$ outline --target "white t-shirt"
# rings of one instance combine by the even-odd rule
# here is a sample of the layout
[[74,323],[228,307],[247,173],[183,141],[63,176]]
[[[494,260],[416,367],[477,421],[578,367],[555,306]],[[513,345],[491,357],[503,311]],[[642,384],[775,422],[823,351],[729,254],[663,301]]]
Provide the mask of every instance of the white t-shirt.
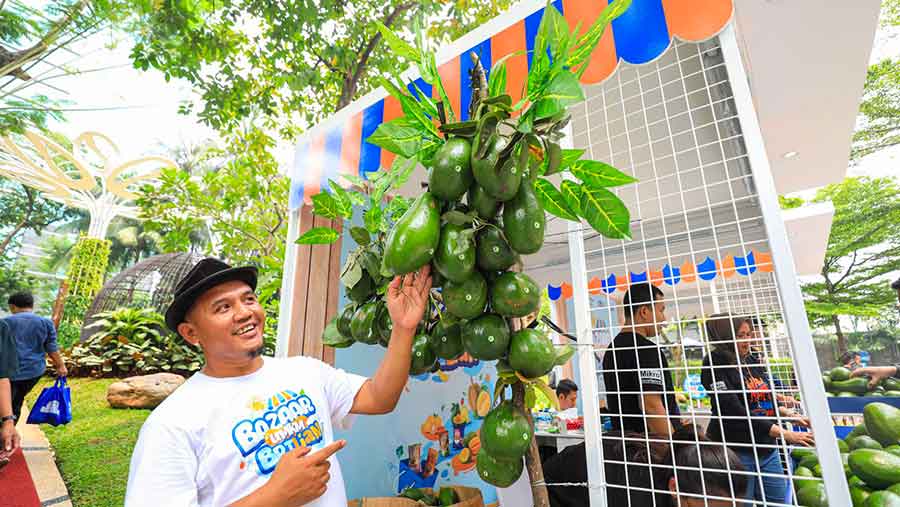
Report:
[[[333,425],[343,426],[358,391],[367,379],[334,368],[318,360],[303,356],[284,359],[264,358],[264,366],[250,375],[231,378],[214,378],[201,373],[196,373],[154,410],[143,425],[132,458],[125,503],[126,507],[222,507],[243,498],[266,483],[282,455],[297,446],[310,446],[313,452],[333,442]],[[335,454],[331,459],[330,479],[325,495],[308,505],[316,507],[347,507],[346,493],[338,461]]]

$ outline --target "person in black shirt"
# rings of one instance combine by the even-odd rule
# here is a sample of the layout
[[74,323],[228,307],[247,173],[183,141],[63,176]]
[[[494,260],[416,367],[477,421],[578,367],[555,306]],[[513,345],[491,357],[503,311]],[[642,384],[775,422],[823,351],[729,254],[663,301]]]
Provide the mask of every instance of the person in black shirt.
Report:
[[784,417],[795,419],[794,423],[809,427],[809,422],[786,407],[779,406],[774,399],[768,377],[758,365],[750,362],[750,345],[753,340],[750,320],[742,318],[732,318],[725,313],[711,316],[706,325],[707,335],[714,349],[703,361],[701,381],[711,398],[712,415],[707,434],[710,440],[725,442],[735,451],[749,471],[768,474],[753,477],[748,488],[747,499],[783,503],[789,493],[789,483],[785,477],[776,477],[784,473],[780,454],[775,444],[776,438],[782,438],[789,444],[803,446],[815,445],[812,432],[797,432],[785,430],[777,423],[776,412]]
[[631,284],[623,300],[625,311],[625,322],[621,332],[614,339],[604,354],[602,364],[608,408],[614,429],[642,433],[651,433],[668,437],[680,423],[680,414],[668,361],[661,348],[648,338],[657,336],[666,320],[663,293],[660,289],[648,283]]

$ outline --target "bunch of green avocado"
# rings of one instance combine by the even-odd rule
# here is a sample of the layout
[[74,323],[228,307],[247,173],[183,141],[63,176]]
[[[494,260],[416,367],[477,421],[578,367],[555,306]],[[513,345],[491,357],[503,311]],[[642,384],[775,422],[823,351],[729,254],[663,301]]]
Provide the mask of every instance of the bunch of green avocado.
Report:
[[[857,426],[843,439],[838,442],[851,495],[853,507],[900,507],[900,409],[884,403],[874,402],[864,406],[864,423]],[[794,483],[799,505],[807,507],[825,507],[829,505],[825,493],[819,460],[813,449],[799,448],[793,450],[792,456],[800,464],[794,471]]]
[[864,377],[850,378],[851,371],[843,367],[837,367],[823,374],[823,382],[828,395],[832,397],[855,397],[859,396],[876,397],[900,397],[900,379],[892,378],[887,378],[874,388],[870,388],[869,383],[870,379]]
[[418,502],[419,505],[435,507],[446,507],[451,506],[459,502],[458,496],[455,490],[449,487],[441,487],[436,495],[433,490],[424,488],[407,488],[397,496],[403,498],[406,498]]
[[[545,241],[545,212],[535,193],[535,177],[556,173],[560,163],[559,131],[568,117],[547,118],[535,124],[534,133],[526,135],[505,127],[503,122],[510,117],[511,99],[507,94],[474,102],[472,120],[440,126],[446,137],[428,169],[428,187],[398,219],[380,244],[377,239],[369,245],[381,260],[379,267],[366,264],[362,278],[348,291],[355,304],[347,306],[327,328],[322,340],[328,345],[343,347],[358,343],[388,345],[392,323],[379,287],[395,275],[409,274],[430,263],[434,284],[433,301],[413,341],[411,376],[437,370],[438,359],[453,360],[465,353],[480,361],[502,360],[502,368],[530,380],[546,375],[568,351],[557,350],[546,334],[529,328],[513,331],[511,320],[539,312],[542,291],[531,277],[515,269],[522,264],[520,256],[537,253]],[[504,402],[489,412],[481,432],[482,448],[476,465],[483,480],[505,488],[521,475],[523,458],[532,440],[532,428],[522,410]]]

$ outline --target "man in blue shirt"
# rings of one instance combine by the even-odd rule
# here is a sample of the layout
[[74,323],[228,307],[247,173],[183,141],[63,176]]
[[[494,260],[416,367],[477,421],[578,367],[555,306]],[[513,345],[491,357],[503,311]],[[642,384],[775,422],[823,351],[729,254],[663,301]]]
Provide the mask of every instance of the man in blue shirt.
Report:
[[26,396],[44,374],[46,367],[46,355],[49,355],[54,364],[57,375],[62,377],[67,376],[67,369],[58,350],[56,329],[52,321],[46,318],[38,316],[33,313],[34,300],[31,294],[22,292],[11,295],[8,300],[9,309],[12,315],[4,319],[15,341],[18,357],[18,370],[11,380],[13,414],[17,420],[20,415],[22,405]]

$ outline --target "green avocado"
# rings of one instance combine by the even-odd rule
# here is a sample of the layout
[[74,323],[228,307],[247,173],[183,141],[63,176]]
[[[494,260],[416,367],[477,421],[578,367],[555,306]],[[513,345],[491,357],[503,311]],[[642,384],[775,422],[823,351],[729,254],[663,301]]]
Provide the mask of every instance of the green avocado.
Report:
[[491,304],[494,311],[502,316],[511,317],[522,317],[537,311],[540,307],[540,292],[534,281],[524,273],[506,272],[494,281],[491,288]]
[[378,336],[379,343],[386,348],[389,344],[393,328],[393,323],[386,304],[382,302],[379,305],[379,311],[376,317],[376,332]]
[[814,480],[814,476],[813,472],[809,469],[801,466],[794,470],[794,480],[793,480],[795,489],[799,490],[808,485],[817,483],[818,481]]
[[351,304],[349,304],[344,306],[337,320],[337,327],[342,336],[346,338],[352,338],[351,323],[357,307]]
[[543,207],[536,197],[532,184],[528,183],[521,186],[514,198],[504,204],[503,215],[503,228],[506,238],[513,250],[522,254],[532,254],[539,251],[544,242],[545,220],[545,215]]
[[857,436],[868,435],[868,431],[864,422],[855,426],[851,432],[844,439],[849,441],[849,440]]
[[410,375],[420,375],[428,372],[432,370],[437,360],[434,350],[431,348],[428,336],[423,334],[418,334],[413,340],[411,352]]
[[495,135],[488,141],[489,145],[483,158],[479,158],[475,152],[472,153],[471,168],[475,180],[485,191],[488,195],[500,201],[506,201],[514,197],[522,183],[522,168],[518,167],[517,159],[510,157],[501,161],[499,157],[505,146],[505,141],[500,137]]
[[383,271],[393,275],[406,274],[414,271],[425,265],[432,259],[440,237],[440,209],[435,199],[430,192],[424,192],[412,205],[394,226],[388,235],[383,260]]
[[487,284],[483,276],[476,271],[467,279],[460,283],[449,281],[442,288],[443,303],[450,314],[462,319],[471,319],[483,314],[487,300]]
[[522,458],[530,446],[533,434],[533,430],[526,415],[512,404],[512,402],[506,401],[491,410],[484,419],[480,431],[480,435],[482,446],[482,451],[496,457],[509,460]]
[[865,507],[867,500],[871,493],[862,487],[858,486],[850,485],[850,491],[851,499],[853,507]]
[[461,325],[461,330],[464,349],[474,357],[480,360],[495,360],[506,356],[510,340],[510,333],[508,324],[504,318],[494,314],[484,314]]
[[350,346],[355,343],[353,339],[345,337],[338,332],[337,323],[338,318],[337,317],[331,320],[324,330],[322,336],[322,344],[336,348],[345,348]]
[[352,288],[347,291],[347,295],[349,299],[356,303],[363,303],[371,298],[375,289],[375,284],[368,272],[364,271],[363,272],[360,279]]
[[494,457],[482,449],[477,458],[476,467],[480,478],[485,482],[494,486],[502,488],[507,488],[516,482],[522,474],[524,467],[522,458],[508,460]]
[[890,491],[877,491],[870,494],[866,500],[865,507],[900,507],[900,495],[894,493]]
[[833,389],[839,392],[848,392],[858,394],[865,394],[868,390],[868,384],[869,380],[866,378],[854,378],[852,379],[839,381],[835,380],[832,381],[832,389]]
[[894,445],[900,443],[900,409],[884,403],[874,402],[866,405],[863,411],[866,427],[870,436],[884,446]]
[[379,338],[375,326],[376,319],[379,309],[379,304],[376,302],[369,302],[360,306],[355,313],[351,322],[351,332],[353,339],[359,342],[367,344],[377,344]]
[[509,363],[511,367],[527,378],[537,378],[547,374],[555,366],[556,354],[553,344],[546,335],[534,329],[527,328],[516,332],[511,336],[509,351]]
[[439,320],[435,325],[430,334],[431,342],[431,347],[439,358],[448,360],[457,358],[464,351],[463,347],[459,323],[449,323],[445,320]]
[[830,371],[829,375],[832,381],[845,381],[850,379],[851,370],[843,367],[836,367]]
[[900,391],[900,379],[890,377],[883,380],[881,384],[886,391]]
[[880,443],[870,436],[862,436],[858,436],[851,439],[847,442],[851,451],[853,450],[866,448],[867,449],[883,449],[883,447]]
[[888,452],[879,449],[862,448],[851,451],[848,463],[853,473],[871,487],[881,489],[889,487],[900,482],[900,457]]
[[438,272],[447,280],[454,282],[462,282],[469,278],[474,271],[476,259],[476,252],[474,236],[476,231],[467,227],[448,223],[443,227],[433,263]]
[[797,492],[797,497],[800,505],[807,507],[829,507],[825,490],[825,486],[821,482],[817,482],[814,484],[808,484]]
[[489,195],[487,193],[482,186],[476,183],[471,186],[467,195],[467,202],[470,208],[474,210],[481,219],[488,220],[493,219],[497,214],[500,205],[498,201]]
[[500,229],[494,226],[487,226],[480,230],[476,238],[476,254],[477,264],[480,269],[484,271],[499,271],[506,270],[515,263],[516,255],[504,237]]
[[469,141],[460,137],[455,137],[447,140],[442,147],[437,150],[434,157],[433,166],[429,174],[429,191],[438,199],[445,201],[455,201],[460,199],[467,191],[473,180],[470,163],[471,157],[471,147]]

